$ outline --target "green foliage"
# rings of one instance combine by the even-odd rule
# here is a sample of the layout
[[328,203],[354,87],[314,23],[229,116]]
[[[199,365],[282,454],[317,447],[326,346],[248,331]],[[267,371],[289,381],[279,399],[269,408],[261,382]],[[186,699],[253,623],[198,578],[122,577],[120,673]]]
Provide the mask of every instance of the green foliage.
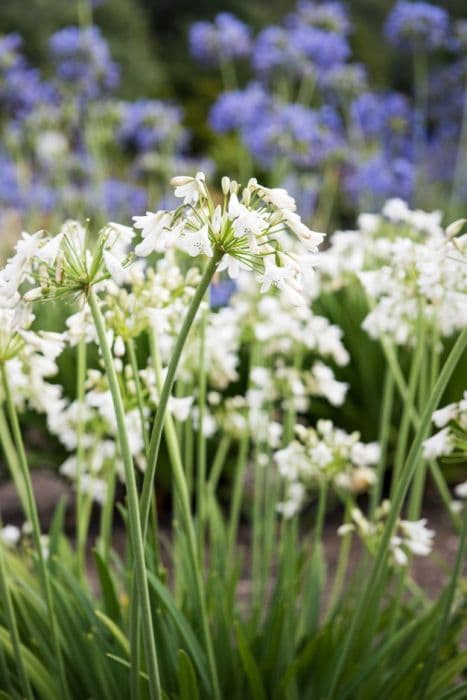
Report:
[[[371,638],[367,639],[364,627],[356,638],[334,694],[329,695],[341,647],[354,611],[355,596],[359,597],[363,569],[331,614],[323,617],[317,627],[303,620],[303,605],[314,593],[305,583],[297,589],[300,573],[300,558],[296,556],[294,566],[281,572],[276,580],[269,605],[263,605],[260,619],[250,610],[242,612],[237,602],[225,593],[238,583],[238,574],[225,559],[217,564],[223,567],[222,596],[219,600],[219,573],[217,566],[208,573],[211,592],[208,603],[212,617],[217,666],[221,672],[222,697],[282,700],[291,697],[355,698],[370,700],[375,697],[411,700],[419,696],[421,680],[435,643],[444,595],[434,604],[416,595],[408,595],[401,610],[393,596],[387,593]],[[115,699],[129,697],[128,674],[129,659],[128,590],[121,588],[126,578],[121,579],[97,556],[100,593],[92,593],[87,584],[78,583],[73,573],[76,563],[63,535],[56,531],[58,552],[48,562],[54,577],[54,595],[67,674],[73,698],[91,697]],[[189,576],[182,581],[184,604],[178,606],[169,590],[150,571],[149,578],[154,603],[153,612],[166,693],[173,698],[213,697],[209,682],[205,649],[196,634],[198,622],[192,611],[196,606]],[[8,583],[17,617],[26,672],[37,698],[51,700],[57,697],[56,679],[50,670],[53,651],[47,633],[46,611],[34,571],[16,554],[7,553]],[[467,606],[466,599],[451,616],[443,634],[438,663],[433,667],[425,697],[429,700],[462,698],[464,685],[455,688],[457,680],[467,668],[467,652],[458,652]],[[11,643],[1,607],[0,614],[0,643],[6,657],[8,676],[0,679],[0,688],[12,698],[20,698]],[[323,576],[321,557],[312,557],[315,577]],[[147,677],[143,667],[140,674],[142,694],[146,694]],[[225,618],[224,625],[218,617],[221,607]],[[395,628],[390,623],[396,613],[398,618]],[[128,561],[121,564],[127,569],[132,564]]]

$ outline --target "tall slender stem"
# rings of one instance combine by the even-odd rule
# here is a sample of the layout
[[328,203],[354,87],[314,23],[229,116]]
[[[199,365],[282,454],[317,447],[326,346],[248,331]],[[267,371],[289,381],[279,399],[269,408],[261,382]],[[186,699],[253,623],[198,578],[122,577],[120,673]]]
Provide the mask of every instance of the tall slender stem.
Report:
[[206,403],[207,381],[206,354],[206,337],[207,315],[204,311],[202,318],[200,332],[199,373],[198,390],[198,418],[197,451],[196,493],[198,548],[201,564],[204,560],[204,544],[206,513],[206,437],[204,431],[204,423]]
[[40,524],[30,473],[18,418],[12,395],[5,363],[1,363],[1,377],[6,400],[8,414],[11,425],[12,433],[18,457],[18,461],[22,475],[27,505],[27,514],[32,526],[32,536],[37,555],[42,586],[46,601],[53,644],[62,696],[66,700],[71,697],[66,679],[63,657],[58,628],[53,601],[53,594],[47,565],[42,547]]
[[[180,508],[180,513],[186,534],[191,565],[193,569],[201,623],[206,649],[214,697],[220,700],[221,694],[207,612],[204,586],[196,535],[191,509],[188,486],[180,454],[175,426],[171,415],[167,413],[164,420],[164,427],[168,450],[171,461],[175,488]],[[154,361],[157,383],[161,388],[162,378],[162,369],[157,344],[153,341]]]
[[151,434],[147,459],[147,465],[143,483],[140,505],[142,532],[146,533],[150,508],[150,504],[164,423],[164,418],[174,382],[176,373],[184,345],[201,303],[223,255],[223,252],[215,250],[214,254],[205,270],[201,280],[196,290],[189,307],[176,342],[168,368],[166,377],[161,391],[159,403]]
[[88,297],[88,301],[96,329],[113,403],[118,430],[120,449],[124,466],[128,508],[129,531],[134,561],[136,584],[139,603],[141,607],[142,626],[150,695],[153,700],[159,700],[162,696],[157,655],[145,561],[143,536],[139,512],[139,507],[134,466],[125,421],[125,413],[117,375],[114,362],[108,342],[104,320],[99,303],[91,287]]
[[398,482],[405,459],[411,424],[411,413],[414,403],[425,351],[425,335],[420,315],[418,324],[417,343],[412,358],[409,379],[407,396],[405,402],[401,421],[399,427],[397,444],[392,476],[391,489],[392,494]]
[[86,570],[86,547],[87,535],[90,513],[90,508],[86,501],[90,501],[82,491],[81,486],[84,463],[84,409],[85,385],[87,361],[86,341],[84,333],[79,341],[77,349],[77,365],[76,398],[78,408],[77,421],[76,482],[75,486],[76,490],[76,532],[78,567],[80,579],[84,582]]
[[135,348],[135,344],[133,339],[129,338],[126,343],[130,364],[135,385],[138,409],[140,417],[142,434],[145,448],[146,451],[148,448],[149,441],[146,424],[146,418],[144,410],[144,403],[140,379],[138,370],[138,366]]
[[6,418],[4,412],[2,404],[0,402],[0,441],[9,470],[21,502],[22,508],[27,516],[27,500],[23,480],[16,450],[12,441]]
[[[342,535],[337,564],[332,587],[328,607],[328,618],[332,615],[343,591],[345,582],[353,536],[351,531]],[[351,523],[351,512],[352,504],[351,499],[347,497],[345,507],[344,524]]]
[[383,488],[384,474],[386,463],[390,433],[391,425],[391,418],[393,409],[394,397],[394,379],[392,374],[387,367],[383,392],[383,399],[380,420],[379,437],[380,455],[376,469],[377,475],[376,482],[370,494],[370,498],[369,515],[371,520],[374,516],[375,510],[381,498]]

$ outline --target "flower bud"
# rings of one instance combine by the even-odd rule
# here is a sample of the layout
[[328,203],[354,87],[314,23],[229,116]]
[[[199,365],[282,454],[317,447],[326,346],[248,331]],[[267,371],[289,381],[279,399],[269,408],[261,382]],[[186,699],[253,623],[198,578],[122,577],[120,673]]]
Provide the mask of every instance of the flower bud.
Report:
[[226,176],[223,176],[221,182],[222,192],[226,197],[230,190],[230,178]]
[[29,302],[33,302],[38,300],[42,298],[43,292],[43,288],[41,287],[37,287],[28,291],[24,296],[24,301]]

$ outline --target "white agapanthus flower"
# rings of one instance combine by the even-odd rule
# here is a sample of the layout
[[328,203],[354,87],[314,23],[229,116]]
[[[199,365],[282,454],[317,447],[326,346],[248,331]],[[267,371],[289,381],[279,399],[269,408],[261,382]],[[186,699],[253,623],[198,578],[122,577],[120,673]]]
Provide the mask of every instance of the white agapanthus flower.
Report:
[[440,212],[427,213],[419,210],[413,211],[401,199],[387,201],[381,215],[361,214],[358,220],[359,230],[339,232],[333,235],[330,248],[315,255],[321,288],[332,291],[351,284],[358,278],[370,302],[371,309],[362,326],[372,338],[390,337],[397,345],[412,345],[417,335],[417,324],[422,313],[427,329],[443,337],[449,336],[467,325],[467,270],[466,259],[467,249],[463,253],[463,236],[456,237],[464,224],[462,220],[442,229]]
[[265,292],[276,286],[293,304],[303,304],[302,271],[294,254],[289,253],[291,232],[305,250],[316,252],[325,235],[309,230],[295,212],[296,206],[293,198],[280,188],[267,188],[260,185],[253,178],[242,191],[237,183],[224,177],[222,183],[224,198],[223,204],[216,204],[207,187],[203,173],[199,173],[194,177],[174,177],[171,182],[175,189],[175,195],[184,201],[179,208],[170,212],[147,212],[144,217],[134,217],[134,226],[141,230],[142,241],[134,248],[137,255],[146,256],[153,252],[163,252],[175,247],[191,256],[219,257],[219,270],[225,270],[234,278],[238,277],[240,270],[250,268],[260,274],[261,291]]
[[[273,454],[279,473],[285,484],[285,499],[279,506],[280,512],[290,517],[298,512],[306,501],[307,494],[316,490],[320,484],[328,484],[338,491],[356,494],[368,490],[376,481],[374,466],[379,458],[379,447],[376,443],[367,444],[361,443],[359,433],[349,434],[333,425],[331,421],[319,420],[315,428],[306,428],[300,425],[296,426],[297,439]],[[296,488],[297,484],[304,488]],[[301,494],[300,500],[297,494]],[[296,507],[292,508],[293,503]]]
[[[463,395],[462,399],[457,402],[451,403],[439,409],[433,413],[432,420],[435,426],[440,429],[423,442],[423,456],[428,460],[439,459],[443,461],[454,463],[461,463],[467,461],[467,389]],[[457,498],[463,499],[467,497],[467,482],[458,484],[453,490]],[[454,500],[450,507],[455,512],[459,512],[463,507],[461,502]]]
[[[411,555],[422,556],[428,556],[432,550],[435,531],[428,528],[426,519],[412,521],[398,518],[395,529],[390,541],[390,552],[393,565],[397,567],[407,567]],[[371,554],[375,555],[378,550],[381,537],[390,505],[389,501],[384,501],[377,510],[373,521],[369,521],[358,507],[354,507],[351,511],[351,522],[346,523],[338,528],[338,534],[342,536],[354,531],[359,535]]]

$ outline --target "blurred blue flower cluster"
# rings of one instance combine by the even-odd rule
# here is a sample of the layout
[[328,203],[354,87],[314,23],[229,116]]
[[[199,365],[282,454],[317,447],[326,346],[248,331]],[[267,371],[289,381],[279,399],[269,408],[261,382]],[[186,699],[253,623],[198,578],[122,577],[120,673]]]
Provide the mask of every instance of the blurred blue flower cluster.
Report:
[[[386,198],[396,196],[421,204],[420,198],[445,197],[447,186],[459,198],[467,193],[466,173],[462,171],[462,150],[466,133],[465,116],[467,22],[451,23],[447,11],[430,3],[397,1],[387,19],[381,35],[390,45],[413,54],[415,68],[412,89],[402,93],[389,89],[374,89],[362,64],[352,60],[352,23],[345,5],[336,1],[300,0],[292,13],[285,16],[280,24],[265,27],[256,35],[243,23],[232,16],[218,15],[213,22],[196,22],[190,30],[190,46],[193,58],[205,65],[221,68],[225,88],[210,109],[209,121],[214,133],[239,135],[239,177],[261,171],[276,185],[287,183],[307,212],[311,205],[321,217],[320,224],[327,225],[333,206],[377,209]],[[240,76],[250,75],[243,87],[239,89],[237,71]],[[442,52],[441,69],[434,52]],[[244,63],[238,72],[236,64],[240,59]]]
[[411,2],[404,0],[399,0],[388,19],[385,29],[386,36],[393,45],[403,49],[419,49],[434,50],[446,45],[448,39],[449,25],[449,16],[447,11],[440,7],[424,2]]
[[144,99],[128,102],[118,99],[115,93],[119,83],[120,68],[112,59],[108,45],[97,26],[82,28],[70,26],[60,29],[48,39],[51,70],[46,78],[36,69],[30,66],[23,55],[21,37],[15,33],[0,37],[0,130],[2,137],[0,151],[0,207],[3,215],[18,214],[23,225],[49,225],[51,218],[90,216],[101,220],[109,217],[127,219],[150,204],[154,207],[166,194],[166,183],[169,176],[176,173],[182,159],[184,171],[197,170],[199,164],[186,158],[190,135],[182,125],[183,113],[180,107],[162,100]]
[[191,52],[197,60],[208,65],[215,65],[225,60],[238,59],[248,56],[251,49],[251,37],[249,28],[242,22],[230,13],[219,13],[213,23],[201,21],[193,24],[190,29],[189,39]]

